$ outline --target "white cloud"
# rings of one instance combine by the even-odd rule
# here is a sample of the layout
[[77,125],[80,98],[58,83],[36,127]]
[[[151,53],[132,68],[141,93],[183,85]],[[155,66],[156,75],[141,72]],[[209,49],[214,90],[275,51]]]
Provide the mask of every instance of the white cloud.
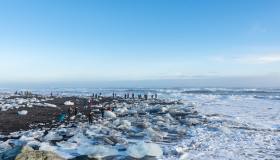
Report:
[[234,63],[251,64],[267,64],[276,63],[280,63],[280,54],[255,54],[257,55],[249,54],[245,55],[243,55],[232,57],[221,56],[211,57],[210,60],[219,63]]
[[280,61],[280,54],[272,54],[268,55],[252,55],[240,57],[236,59],[237,62],[253,64],[262,64],[279,63]]

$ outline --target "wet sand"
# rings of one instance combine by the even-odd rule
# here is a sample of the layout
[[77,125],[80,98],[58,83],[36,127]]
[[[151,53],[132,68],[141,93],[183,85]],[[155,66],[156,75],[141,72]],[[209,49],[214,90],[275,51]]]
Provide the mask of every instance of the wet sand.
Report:
[[[63,113],[67,114],[69,106],[65,106],[64,103],[66,101],[70,101],[74,102],[76,107],[78,107],[78,111],[84,115],[86,115],[88,111],[84,106],[88,105],[87,98],[80,97],[76,97],[72,96],[73,97],[53,97],[53,99],[45,102],[56,105],[57,107],[36,106],[30,107],[21,107],[17,109],[10,109],[6,111],[0,111],[0,134],[4,135],[8,135],[9,133],[28,130],[36,128],[50,128],[55,127],[60,124],[57,121],[59,114]],[[121,97],[114,98],[110,97],[104,97],[97,100],[95,99],[92,104],[95,105],[101,104],[108,103],[115,101],[119,103],[125,102],[132,105],[135,101],[132,99],[125,99]],[[151,105],[162,104],[171,104],[175,102],[165,102],[161,100],[157,100],[149,104]],[[22,110],[27,110],[29,114],[25,115],[18,115],[18,111]],[[8,99],[17,98],[28,98],[25,96],[13,96]],[[42,98],[40,95],[31,95],[39,99]],[[95,119],[101,116],[99,113],[95,114]],[[66,119],[65,123],[70,122]],[[140,100],[144,102],[144,99]]]

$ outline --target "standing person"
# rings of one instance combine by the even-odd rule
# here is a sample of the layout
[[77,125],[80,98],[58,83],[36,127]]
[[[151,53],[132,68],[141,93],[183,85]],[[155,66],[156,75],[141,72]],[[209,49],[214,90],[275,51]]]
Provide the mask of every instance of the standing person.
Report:
[[78,113],[78,107],[76,107],[78,106],[74,107],[74,111],[75,117]]
[[65,113],[60,113],[58,117],[58,121],[61,123],[64,122],[65,117]]
[[155,99],[157,99],[157,93],[155,93]]
[[149,99],[148,98],[147,94],[145,94],[144,97],[145,100]]
[[117,107],[116,102],[113,102],[112,112],[114,112],[115,108]]
[[124,98],[127,99],[127,95],[125,94]]
[[68,120],[69,122],[70,120],[72,109],[70,105],[68,108],[68,118],[67,116]]
[[104,118],[104,115],[105,109],[102,105],[102,108],[100,108],[102,118]]
[[90,110],[88,113],[88,120],[89,124],[92,124],[93,120],[93,117],[94,113]]
[[132,93],[132,99],[134,99],[134,93]]
[[151,95],[151,99],[155,98],[154,97],[154,95]]

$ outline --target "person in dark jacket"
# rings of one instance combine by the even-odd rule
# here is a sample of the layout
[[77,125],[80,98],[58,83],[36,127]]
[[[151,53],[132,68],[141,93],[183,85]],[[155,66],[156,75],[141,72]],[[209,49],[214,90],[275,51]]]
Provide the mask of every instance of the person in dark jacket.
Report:
[[76,116],[78,113],[78,107],[76,107],[78,106],[74,107],[74,115]]
[[105,108],[103,107],[101,108],[100,109],[102,118],[104,118],[104,116]]
[[92,124],[93,120],[94,113],[91,111],[89,111],[88,114],[88,120],[89,124]]

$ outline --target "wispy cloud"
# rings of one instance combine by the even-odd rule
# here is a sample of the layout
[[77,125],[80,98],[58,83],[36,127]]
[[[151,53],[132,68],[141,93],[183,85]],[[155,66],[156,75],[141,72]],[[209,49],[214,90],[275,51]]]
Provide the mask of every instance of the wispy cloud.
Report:
[[228,62],[235,63],[252,64],[265,64],[280,63],[280,54],[246,54],[248,55],[243,55],[232,57],[218,56],[209,58],[213,61],[220,63],[230,63]]
[[251,28],[250,31],[251,34],[265,33],[268,32],[267,28],[266,28],[262,25],[259,23],[254,24]]
[[238,57],[236,60],[236,61],[241,63],[256,64],[264,64],[279,63],[280,61],[280,54],[271,54],[267,55],[249,55],[241,57]]

